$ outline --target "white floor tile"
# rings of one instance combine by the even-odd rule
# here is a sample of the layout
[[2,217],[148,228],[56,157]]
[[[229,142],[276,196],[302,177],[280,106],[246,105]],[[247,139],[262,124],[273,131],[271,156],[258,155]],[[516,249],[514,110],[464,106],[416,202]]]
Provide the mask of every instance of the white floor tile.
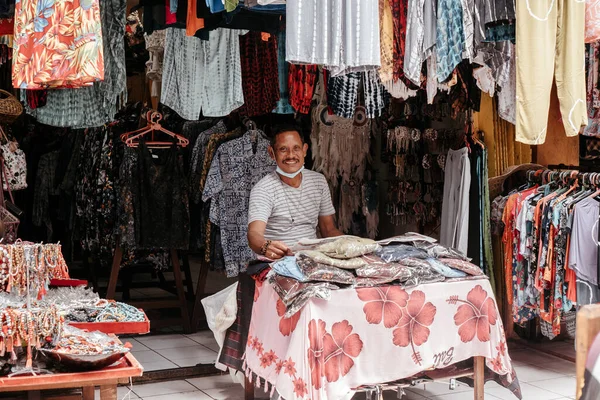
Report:
[[193,340],[198,343],[203,344],[216,344],[216,339],[215,341],[214,335],[212,331],[200,331],[202,332],[197,332],[193,334],[187,335],[183,335]]
[[160,354],[166,358],[170,360],[186,358],[191,358],[196,357],[200,360],[201,359],[205,362],[210,362],[211,359],[213,363],[216,359],[217,353],[203,346],[199,346],[197,343],[193,346],[161,349],[156,351]]
[[194,357],[192,358],[172,359],[170,361],[176,364],[180,367],[192,367],[201,364],[205,365],[208,364],[212,365],[215,361],[214,357],[210,358]]
[[152,362],[142,363],[145,372],[164,370],[178,368],[178,366],[170,361],[166,360],[162,361]]
[[576,376],[576,364],[565,360],[557,362],[543,364],[543,367],[549,370],[555,371],[567,376]]
[[192,385],[184,380],[178,380],[176,381],[171,381],[147,384],[134,386],[133,390],[135,394],[142,398],[153,396],[165,395],[170,394],[188,392],[194,392],[198,390]]
[[134,351],[148,350],[150,349],[139,341],[133,338],[121,338],[121,339],[123,343],[128,342],[133,346],[132,349]]
[[545,369],[540,367],[536,365],[528,365],[524,366],[515,366],[514,368],[517,374],[517,376],[520,382],[531,382],[557,378],[563,377],[564,375],[555,371]]
[[234,382],[229,374],[224,375],[205,377],[188,379],[187,381],[193,385],[200,390],[213,389],[220,389],[238,386],[241,387],[239,384]]
[[151,362],[166,361],[167,359],[162,356],[154,351],[150,350],[144,350],[142,351],[132,351],[132,354],[136,359],[138,361],[143,365],[146,363]]
[[519,350],[521,351],[510,352],[510,356],[512,360],[518,361],[531,364],[542,365],[545,363],[552,363],[560,361],[564,361],[562,359],[551,355],[532,350]]
[[562,377],[560,378],[554,379],[535,382],[530,383],[533,385],[558,394],[565,397],[570,397],[575,395],[576,391],[576,377]]
[[150,349],[154,350],[171,349],[176,348],[194,346],[198,344],[192,340],[181,335],[162,335],[160,336],[144,338],[140,338],[141,343],[148,347]]
[[202,391],[215,400],[240,400],[244,398],[244,389],[240,386],[238,387],[231,387],[219,389],[209,389]]
[[[522,382],[520,383],[522,394],[523,400],[555,400],[564,398],[561,395],[542,389],[531,384]],[[503,400],[512,400],[516,399],[513,393],[507,389],[502,387],[492,388],[486,388],[484,393],[489,394]]]
[[455,389],[450,389],[449,385],[448,383],[432,382],[433,383],[420,384],[410,388],[411,392],[419,394],[426,397],[430,397],[454,393],[464,392],[473,390],[468,385],[458,382]]
[[[437,396],[429,398],[432,400],[474,400],[474,391],[466,392],[455,393]],[[486,393],[484,396],[486,400],[498,400],[498,398],[490,394]]]
[[143,400],[212,400],[212,398],[206,394],[201,391],[193,391],[195,392],[173,393],[175,394],[162,395],[156,396],[144,397]]

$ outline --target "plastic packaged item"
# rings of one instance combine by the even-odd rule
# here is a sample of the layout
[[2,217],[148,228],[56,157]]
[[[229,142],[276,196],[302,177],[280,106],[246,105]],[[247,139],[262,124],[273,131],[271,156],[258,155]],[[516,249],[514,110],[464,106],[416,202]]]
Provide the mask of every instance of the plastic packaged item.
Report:
[[307,281],[320,281],[351,285],[355,283],[355,278],[353,274],[340,268],[321,263],[314,259],[303,254],[297,254],[297,260],[298,264]]
[[427,252],[423,250],[410,245],[402,244],[391,245],[385,246],[378,250],[375,254],[379,257],[385,262],[391,263],[396,262],[400,262],[406,258],[410,257],[415,258],[425,259],[429,257]]
[[467,274],[474,276],[480,276],[484,275],[483,271],[476,265],[467,261],[451,258],[440,258],[439,261],[448,266],[457,270],[463,271]]
[[424,241],[415,241],[414,246],[427,252],[429,257],[436,258],[451,258],[458,259],[466,261],[470,261],[469,257],[466,257],[461,253],[456,250],[446,247],[436,243],[431,243]]
[[371,239],[367,239],[351,237],[343,237],[331,242],[325,243],[318,246],[315,250],[319,251],[328,256],[337,259],[350,259],[373,253],[381,248],[381,246]]
[[359,278],[369,278],[376,279],[380,278],[385,279],[399,280],[400,282],[404,282],[409,279],[412,275],[411,269],[404,265],[396,263],[388,264],[379,265],[373,264],[357,269],[356,272]]
[[447,278],[461,278],[467,276],[465,272],[451,268],[437,260],[433,258],[429,258],[425,261],[436,271],[442,275]]
[[284,316],[288,318],[292,316],[298,311],[303,308],[310,298],[317,298],[329,300],[332,291],[339,288],[331,283],[323,282],[317,282],[303,283],[293,279],[281,276],[275,274],[268,279],[270,283],[286,307],[286,312]]
[[370,278],[366,277],[357,277],[356,280],[355,287],[359,288],[362,287],[371,287],[384,285],[389,284],[397,279],[393,278],[379,277]]
[[347,259],[338,259],[330,257],[319,251],[309,250],[304,250],[296,253],[297,258],[300,256],[311,259],[318,263],[332,266],[345,269],[355,269],[367,265],[367,261],[359,257],[355,258]]
[[271,267],[277,274],[295,279],[299,281],[306,281],[306,279],[299,267],[298,268],[296,257],[294,256],[287,256],[275,262],[271,263]]
[[409,257],[403,260],[403,264],[410,268],[412,273],[411,277],[405,282],[404,281],[404,286],[414,286],[422,284],[440,282],[445,280],[445,277],[433,269],[426,260]]

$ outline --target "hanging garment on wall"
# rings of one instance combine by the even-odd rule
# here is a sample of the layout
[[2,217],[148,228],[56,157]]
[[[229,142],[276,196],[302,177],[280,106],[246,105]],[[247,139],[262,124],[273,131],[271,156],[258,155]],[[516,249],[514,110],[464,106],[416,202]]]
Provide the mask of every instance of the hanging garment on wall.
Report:
[[564,129],[567,136],[576,136],[587,122],[584,67],[585,69],[584,41],[585,5],[583,1],[523,0],[517,2],[517,30],[516,49],[519,60],[517,64],[517,103],[516,140],[523,143],[536,145],[544,143],[546,137],[550,104],[550,98],[553,81],[557,81],[557,90]]
[[584,130],[583,134],[587,136],[600,136],[600,88],[599,84],[600,64],[600,43],[596,42],[588,45],[586,45],[586,63],[587,85],[587,99],[588,123]]
[[449,150],[446,160],[445,166],[444,191],[441,222],[440,239],[440,244],[456,249],[466,255],[468,244],[469,198],[469,191],[471,179],[470,166],[468,155],[468,150],[466,147],[459,150]]
[[240,55],[239,36],[246,32],[221,28],[211,32],[207,42],[194,37],[187,37],[182,29],[169,28],[166,33],[165,56],[164,60],[161,102],[174,110],[183,118],[189,120],[197,120],[201,114],[208,117],[226,116],[244,104]]
[[290,103],[293,108],[299,113],[304,114],[308,114],[310,110],[310,106],[313,98],[316,83],[318,80],[318,65],[307,65],[289,64],[289,68],[288,83]]
[[61,1],[21,0],[15,3],[15,36],[13,64],[13,87],[23,89],[64,88],[79,88],[104,79],[103,36],[102,22],[100,16],[99,0],[91,0],[85,3]]
[[344,74],[350,72],[378,69],[380,65],[379,11],[378,0],[363,0],[359,2],[348,0],[291,0],[287,2],[286,18],[287,53],[286,60],[293,63],[321,64],[332,71],[333,75]]
[[277,57],[278,69],[279,91],[279,99],[273,112],[279,114],[293,114],[294,110],[290,103],[290,96],[288,87],[289,75],[289,68],[290,64],[285,60],[285,44],[286,46],[285,30],[283,30],[277,34],[277,45],[278,53]]
[[145,35],[146,48],[149,54],[149,61],[146,62],[146,74],[148,79],[152,81],[151,97],[160,97],[160,88],[162,80],[163,66],[164,53],[166,30],[159,30],[161,31],[156,31],[149,35]]
[[277,40],[275,36],[270,35],[267,41],[263,40],[261,32],[249,32],[239,38],[242,79],[242,85],[244,94],[244,98],[248,100],[240,110],[240,114],[252,117],[269,113],[274,110],[280,98],[278,70],[278,57]]
[[[351,73],[344,75],[332,77],[328,76],[327,93],[327,100],[334,113],[339,116],[346,118],[353,118],[358,104],[364,104],[367,118],[375,118],[380,116],[386,106],[388,98],[386,91],[381,82],[377,71],[368,71],[360,73]],[[362,85],[364,97],[364,101],[358,101],[359,89]]]
[[[102,28],[104,64],[104,80],[89,86],[77,89],[48,90],[47,104],[34,110],[27,108],[27,113],[36,118],[38,122],[53,126],[80,128],[98,127],[110,122],[114,121],[119,105],[127,103],[127,94],[124,41],[126,20],[126,0],[107,0],[100,3],[100,21]],[[25,91],[21,91],[21,100],[26,101]]]
[[225,261],[226,273],[228,277],[234,277],[246,270],[248,263],[255,257],[247,242],[248,208],[248,201],[251,188],[267,174],[274,171],[276,164],[270,157],[267,150],[270,142],[263,138],[259,131],[249,131],[240,138],[221,145],[214,156],[203,193],[203,201],[211,200],[210,218],[212,222],[219,226],[221,230],[221,239]]
[[436,53],[437,65],[437,76],[439,82],[445,82],[450,76],[457,65],[461,62],[464,49],[464,43],[463,16],[461,0],[438,0],[437,19]]
[[421,83],[421,74],[422,64],[432,52],[436,43],[436,32],[437,22],[435,4],[434,0],[408,0],[408,10],[406,34],[406,51],[404,57],[404,72],[406,77],[413,83],[419,87]]
[[379,19],[381,55],[380,54],[381,66],[379,69],[379,75],[382,82],[393,81],[394,61],[394,23],[392,13],[391,0],[381,0],[379,3]]

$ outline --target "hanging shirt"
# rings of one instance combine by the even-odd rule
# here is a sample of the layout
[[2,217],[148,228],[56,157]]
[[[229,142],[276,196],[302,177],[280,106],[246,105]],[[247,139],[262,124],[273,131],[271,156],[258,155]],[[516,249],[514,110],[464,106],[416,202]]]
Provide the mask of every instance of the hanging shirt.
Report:
[[49,87],[60,88],[79,88],[104,79],[103,36],[99,0],[91,0],[85,3],[61,1],[29,0],[16,1],[15,16],[13,71],[13,87],[24,89],[41,89]]
[[380,68],[380,58],[379,13],[378,0],[362,0],[358,2],[354,0],[289,0],[287,4],[286,23],[287,43],[286,50],[286,59],[292,63],[323,64],[335,75],[356,71],[361,71]]
[[244,104],[244,100],[242,86],[239,35],[244,35],[244,31],[225,29],[218,29],[210,33],[209,40],[204,41],[194,37],[187,37],[185,30],[169,28],[166,35],[161,102],[175,111],[183,118],[189,120],[198,120],[201,114],[207,117],[214,117],[225,116]]
[[569,252],[569,268],[575,270],[578,278],[589,282],[594,285],[598,284],[597,266],[598,248],[597,244],[598,238],[598,225],[600,209],[600,203],[593,198],[588,198],[579,202],[574,208],[572,234]]
[[286,41],[285,34],[285,30],[283,30],[278,33],[277,40],[277,57],[278,69],[279,91],[279,99],[273,112],[279,114],[293,114],[294,110],[290,103],[288,86],[289,64],[285,58],[285,47]]
[[461,61],[464,48],[463,16],[462,9],[461,0],[439,0],[438,4],[436,49],[437,53],[437,75],[440,82],[446,81],[455,68]]
[[248,246],[247,236],[248,218],[248,208],[250,193],[253,186],[269,173],[274,171],[276,165],[268,153],[269,141],[261,137],[258,131],[249,131],[240,138],[226,143],[220,146],[213,160],[206,183],[203,195],[203,202],[211,199],[210,220],[221,228],[221,240],[225,261],[226,273],[228,277],[234,277],[246,270],[248,262],[254,258],[253,252]]

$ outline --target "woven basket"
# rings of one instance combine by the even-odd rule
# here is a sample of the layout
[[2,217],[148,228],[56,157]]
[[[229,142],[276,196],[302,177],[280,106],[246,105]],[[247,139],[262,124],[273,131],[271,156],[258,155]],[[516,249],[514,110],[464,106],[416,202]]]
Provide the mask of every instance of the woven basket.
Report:
[[23,107],[22,105],[15,96],[8,92],[0,89],[0,123],[8,124],[12,124],[23,112]]

